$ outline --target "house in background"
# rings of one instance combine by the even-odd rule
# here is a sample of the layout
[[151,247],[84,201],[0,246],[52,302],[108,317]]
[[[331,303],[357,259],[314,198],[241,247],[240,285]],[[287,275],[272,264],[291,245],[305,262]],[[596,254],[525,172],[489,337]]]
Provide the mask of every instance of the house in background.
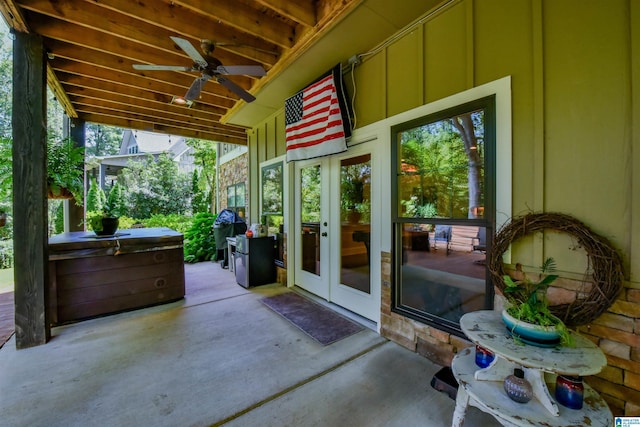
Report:
[[248,199],[247,195],[248,183],[248,151],[246,146],[223,143],[217,143],[217,174],[216,181],[217,185],[216,194],[217,205],[215,211],[217,213],[224,209],[230,209],[239,214],[242,218],[246,218],[246,214],[248,207]]
[[127,129],[123,133],[119,153],[116,155],[96,157],[92,165],[87,164],[87,184],[91,178],[96,178],[101,188],[110,187],[116,180],[119,171],[127,166],[130,161],[142,161],[150,155],[156,158],[163,153],[169,153],[172,158],[178,165],[178,169],[182,172],[191,174],[195,168],[193,153],[193,148],[188,146],[185,137]]

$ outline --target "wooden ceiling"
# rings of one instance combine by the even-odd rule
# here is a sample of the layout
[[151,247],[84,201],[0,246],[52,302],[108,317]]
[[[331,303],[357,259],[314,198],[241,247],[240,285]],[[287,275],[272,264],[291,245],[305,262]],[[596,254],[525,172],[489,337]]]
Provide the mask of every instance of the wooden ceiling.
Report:
[[171,104],[172,97],[184,95],[198,73],[182,71],[135,71],[132,64],[154,64],[191,66],[193,62],[169,37],[174,36],[186,39],[198,48],[202,39],[212,40],[216,45],[213,55],[224,65],[261,65],[268,72],[264,77],[231,76],[227,78],[259,98],[261,89],[279,75],[363,0],[58,0],[0,0],[0,10],[9,26],[17,31],[41,35],[48,56],[48,83],[69,116],[96,123],[246,145],[246,127],[229,124],[228,116],[246,104],[237,95],[214,80],[206,82],[199,98],[191,108]]

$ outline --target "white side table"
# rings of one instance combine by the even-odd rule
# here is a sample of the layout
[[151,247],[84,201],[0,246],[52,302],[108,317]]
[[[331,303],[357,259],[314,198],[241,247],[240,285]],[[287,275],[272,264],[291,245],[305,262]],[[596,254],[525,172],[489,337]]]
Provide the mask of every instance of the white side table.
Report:
[[[556,383],[546,384],[544,373],[584,376],[596,374],[606,365],[606,358],[600,349],[584,337],[574,334],[575,347],[543,348],[516,343],[508,332],[497,311],[484,310],[466,314],[460,319],[461,328],[472,342],[493,352],[496,357],[489,367],[479,369],[475,363],[475,351],[473,347],[467,348],[454,357],[451,368],[459,385],[452,425],[456,427],[462,426],[468,405],[472,405],[492,415],[504,426],[573,426],[577,425],[612,426],[613,417],[605,401],[588,385],[584,383],[584,402],[582,410],[573,410],[557,404],[552,396]],[[522,367],[526,378],[532,385],[535,397],[524,405],[513,401],[504,392],[503,381],[517,367]]]

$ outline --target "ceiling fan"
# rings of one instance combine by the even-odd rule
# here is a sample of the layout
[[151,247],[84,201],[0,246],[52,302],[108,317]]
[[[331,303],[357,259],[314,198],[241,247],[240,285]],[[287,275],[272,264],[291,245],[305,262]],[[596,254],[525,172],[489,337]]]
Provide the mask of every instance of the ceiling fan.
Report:
[[264,76],[266,73],[263,67],[258,65],[247,65],[225,66],[216,58],[211,55],[216,45],[210,40],[201,40],[201,46],[204,56],[199,53],[198,51],[188,40],[178,37],[170,37],[195,63],[191,66],[155,65],[139,64],[134,64],[133,68],[137,70],[168,70],[179,71],[200,72],[201,76],[195,79],[184,97],[185,100],[192,101],[198,97],[204,84],[212,78],[236,94],[242,99],[248,102],[253,102],[256,98],[241,87],[224,77],[226,75],[235,75]]

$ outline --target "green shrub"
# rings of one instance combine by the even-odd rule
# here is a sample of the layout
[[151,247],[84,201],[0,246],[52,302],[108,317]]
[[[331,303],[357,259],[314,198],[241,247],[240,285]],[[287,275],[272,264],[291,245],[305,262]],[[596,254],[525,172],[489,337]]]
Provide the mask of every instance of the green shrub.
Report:
[[144,226],[149,228],[156,227],[167,227],[184,234],[188,230],[191,228],[193,219],[194,218],[178,214],[170,214],[166,215],[160,214],[156,214],[147,219],[141,220]]
[[64,205],[63,203],[59,203],[55,211],[54,230],[54,234],[59,234],[64,232]]
[[0,269],[5,269],[13,267],[13,240],[0,240]]
[[216,215],[209,213],[198,213],[193,218],[192,226],[184,233],[184,255],[185,262],[192,263],[204,261],[211,261],[215,260],[216,252],[216,247],[214,235],[213,226]]
[[139,220],[134,219],[126,216],[121,216],[117,219],[119,219],[118,225],[118,229],[122,230],[124,229],[128,229],[132,228],[134,224],[139,223]]

